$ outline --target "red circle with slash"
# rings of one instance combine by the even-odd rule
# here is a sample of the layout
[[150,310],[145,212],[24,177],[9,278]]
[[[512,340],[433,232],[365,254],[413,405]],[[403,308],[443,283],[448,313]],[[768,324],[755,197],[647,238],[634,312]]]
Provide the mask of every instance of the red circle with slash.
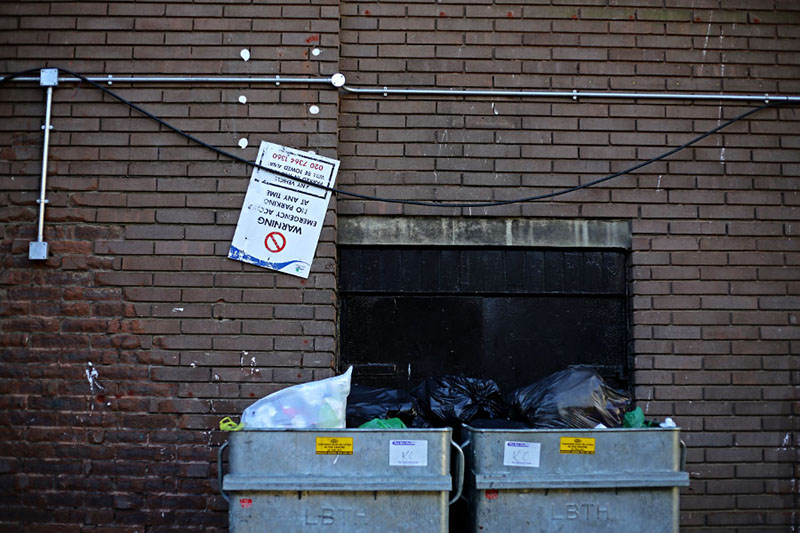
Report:
[[277,253],[281,251],[285,248],[286,244],[286,239],[282,233],[278,232],[270,232],[266,237],[264,242],[266,249],[273,253]]

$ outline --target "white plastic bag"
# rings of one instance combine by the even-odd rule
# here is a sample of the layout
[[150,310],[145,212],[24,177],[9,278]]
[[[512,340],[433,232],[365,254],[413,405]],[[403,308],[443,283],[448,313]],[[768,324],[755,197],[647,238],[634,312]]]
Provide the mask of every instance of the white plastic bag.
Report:
[[293,386],[269,395],[257,401],[245,409],[241,419],[245,430],[277,428],[323,428],[328,429],[345,428],[347,398],[350,389],[352,366],[345,373],[339,376]]

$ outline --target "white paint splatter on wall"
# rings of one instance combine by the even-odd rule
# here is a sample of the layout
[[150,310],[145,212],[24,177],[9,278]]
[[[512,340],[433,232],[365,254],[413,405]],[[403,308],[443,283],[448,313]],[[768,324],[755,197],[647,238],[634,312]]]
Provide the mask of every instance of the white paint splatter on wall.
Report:
[[97,381],[98,375],[98,370],[94,367],[92,362],[88,362],[85,372],[90,386],[90,390],[93,395],[95,392],[95,388],[101,390],[105,390],[103,386]]

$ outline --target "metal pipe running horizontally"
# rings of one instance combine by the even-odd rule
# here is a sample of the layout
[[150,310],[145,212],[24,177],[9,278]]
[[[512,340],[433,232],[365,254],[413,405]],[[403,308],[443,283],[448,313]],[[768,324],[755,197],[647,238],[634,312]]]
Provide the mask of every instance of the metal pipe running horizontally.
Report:
[[493,90],[471,89],[394,89],[386,87],[380,88],[362,88],[345,86],[341,88],[347,92],[359,94],[406,95],[455,96],[525,97],[536,97],[549,98],[556,97],[577,99],[582,98],[639,99],[705,100],[760,101],[767,102],[800,101],[800,96],[770,95],[771,94],[755,95],[697,93],[648,93],[585,91],[546,91],[524,90],[507,90],[499,89]]
[[[289,84],[325,84],[355,94],[442,96],[472,96],[546,98],[570,98],[577,101],[579,98],[687,100],[738,101],[783,102],[800,102],[800,96],[768,94],[758,95],[752,94],[674,93],[658,93],[583,91],[575,90],[563,91],[489,89],[456,89],[365,87],[352,87],[345,84],[345,77],[339,72],[329,77],[317,78],[287,77],[276,76],[268,77],[209,77],[127,76],[93,76],[87,77],[90,81],[109,84],[118,83],[132,84],[141,83],[151,83],[246,84],[273,84],[279,87],[282,83]],[[13,80],[23,82],[39,82],[39,77],[20,77]],[[81,78],[71,77],[59,78],[59,82],[70,83],[80,82]]]
[[[115,83],[164,83],[233,84],[272,84],[279,85],[283,83],[292,84],[324,84],[335,85],[334,77],[317,78],[283,77],[279,76],[265,77],[180,77],[158,76],[119,76],[107,75],[105,76],[87,76],[88,80],[98,83],[105,83],[111,85]],[[75,77],[58,77],[58,83],[80,83],[83,79]],[[20,77],[12,80],[22,82],[39,82],[39,77]]]

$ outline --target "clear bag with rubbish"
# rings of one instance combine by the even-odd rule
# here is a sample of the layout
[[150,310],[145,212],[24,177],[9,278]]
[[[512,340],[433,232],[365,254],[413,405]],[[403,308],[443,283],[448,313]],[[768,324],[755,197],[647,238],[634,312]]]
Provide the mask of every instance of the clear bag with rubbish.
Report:
[[307,428],[330,429],[345,428],[347,399],[350,389],[352,366],[342,375],[317,381],[292,386],[264,397],[245,409],[241,419],[245,430],[262,429],[292,429]]

